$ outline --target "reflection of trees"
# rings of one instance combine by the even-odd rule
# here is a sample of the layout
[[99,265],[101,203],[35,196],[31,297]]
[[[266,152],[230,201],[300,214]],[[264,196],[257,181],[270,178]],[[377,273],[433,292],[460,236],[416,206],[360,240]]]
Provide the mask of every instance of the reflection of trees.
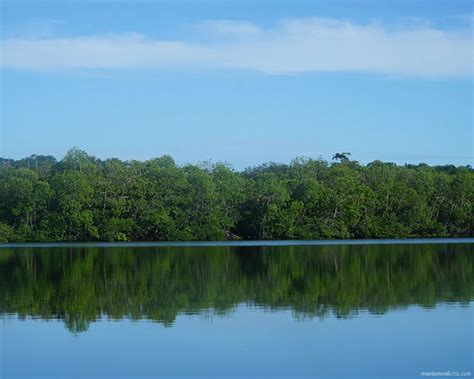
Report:
[[61,318],[72,331],[87,330],[88,323],[103,315],[113,318],[151,319],[170,327],[178,314],[193,314],[211,309],[215,314],[225,314],[242,302],[272,309],[291,308],[297,318],[324,317],[332,312],[339,317],[347,317],[362,309],[381,315],[392,307],[401,307],[413,304],[432,306],[441,301],[469,301],[474,296],[474,257],[471,244],[458,245],[410,245],[286,247],[244,248],[219,247],[183,248],[106,248],[4,249],[0,252],[0,313],[18,313],[22,317]]

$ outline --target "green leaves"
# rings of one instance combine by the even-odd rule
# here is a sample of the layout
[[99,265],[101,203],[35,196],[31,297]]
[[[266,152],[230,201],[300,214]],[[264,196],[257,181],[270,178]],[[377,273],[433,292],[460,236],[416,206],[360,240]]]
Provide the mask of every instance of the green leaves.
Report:
[[[3,227],[3,239],[8,239],[8,241],[20,241],[38,239],[36,235],[42,219],[46,217],[48,205],[51,195],[50,186],[48,182],[38,179],[38,174],[34,171],[23,167],[16,169],[11,167],[7,167],[2,170],[0,174],[0,223],[7,225]],[[8,228],[9,232],[5,232]]]
[[336,163],[297,157],[290,165],[270,163],[238,172],[225,163],[178,166],[170,156],[164,156],[144,162],[113,159],[102,161],[74,147],[59,163],[49,156],[33,156],[17,161],[9,161],[0,168],[0,237],[2,241],[148,241],[252,239],[390,238],[446,236],[472,236],[474,232],[474,171],[468,167],[414,165],[404,166],[376,161],[364,166],[350,159],[347,153],[336,154]]

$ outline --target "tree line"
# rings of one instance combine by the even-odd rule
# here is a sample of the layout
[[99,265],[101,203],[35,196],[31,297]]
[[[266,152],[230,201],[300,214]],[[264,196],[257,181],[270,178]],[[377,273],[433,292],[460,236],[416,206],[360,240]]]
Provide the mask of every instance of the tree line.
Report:
[[336,154],[332,163],[321,159],[299,158],[288,164],[269,163],[239,171],[224,163],[210,163],[177,165],[170,155],[144,161],[100,160],[75,147],[60,162],[51,156],[33,156],[20,160],[2,159],[0,163],[0,242],[45,241],[168,241],[250,239],[320,239],[473,236],[474,170],[469,166],[399,165],[377,161],[364,165],[349,159],[349,153]]
[[0,255],[0,314],[17,314],[20,318],[29,317],[63,320],[71,332],[85,331],[89,324],[102,317],[152,320],[171,327],[177,316],[204,313],[215,316],[229,314],[240,304],[272,310],[291,309],[297,319],[324,318],[331,315],[342,318],[350,317],[362,310],[375,314],[384,314],[392,309],[414,305],[431,308],[440,302],[468,304],[474,296],[474,265],[473,244],[364,245],[259,247],[187,247],[57,248],[3,248]]

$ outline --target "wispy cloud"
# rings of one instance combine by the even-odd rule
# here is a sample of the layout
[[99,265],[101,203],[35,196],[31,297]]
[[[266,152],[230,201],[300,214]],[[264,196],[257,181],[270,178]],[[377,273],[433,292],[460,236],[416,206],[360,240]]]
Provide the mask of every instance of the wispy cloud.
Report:
[[219,37],[227,36],[234,37],[254,37],[261,36],[263,30],[250,22],[244,21],[218,20],[210,20],[206,21],[202,21],[196,25],[198,30],[206,31]]
[[0,27],[1,32],[3,36],[13,37],[18,38],[44,38],[53,37],[58,30],[58,28],[67,24],[63,21],[54,19],[31,19],[29,20],[20,22],[3,24]]
[[47,70],[56,69],[215,69],[248,70],[274,74],[298,73],[324,71],[354,71],[401,75],[434,76],[471,76],[473,72],[473,37],[470,29],[448,30],[437,29],[429,25],[389,28],[378,25],[364,25],[333,19],[298,19],[284,21],[271,28],[263,29],[249,22],[211,21],[200,23],[200,27],[213,34],[214,38],[210,41],[200,42],[191,42],[184,40],[166,40],[154,39],[138,34],[68,37],[28,38],[12,38],[2,41],[1,52],[1,65],[3,69]]

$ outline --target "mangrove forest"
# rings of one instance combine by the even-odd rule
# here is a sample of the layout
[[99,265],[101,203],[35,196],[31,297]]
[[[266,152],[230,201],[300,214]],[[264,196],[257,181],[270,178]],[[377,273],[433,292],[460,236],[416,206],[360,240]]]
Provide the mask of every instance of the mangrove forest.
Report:
[[177,165],[170,155],[144,161],[100,160],[75,147],[60,161],[51,156],[32,156],[21,160],[1,159],[0,164],[0,242],[89,241],[186,241],[228,240],[387,238],[473,236],[474,170],[469,166],[400,165],[378,161],[364,165],[350,159],[349,153],[337,153],[331,163],[322,159],[298,158],[287,164],[269,163],[239,171],[224,163],[208,163]]

